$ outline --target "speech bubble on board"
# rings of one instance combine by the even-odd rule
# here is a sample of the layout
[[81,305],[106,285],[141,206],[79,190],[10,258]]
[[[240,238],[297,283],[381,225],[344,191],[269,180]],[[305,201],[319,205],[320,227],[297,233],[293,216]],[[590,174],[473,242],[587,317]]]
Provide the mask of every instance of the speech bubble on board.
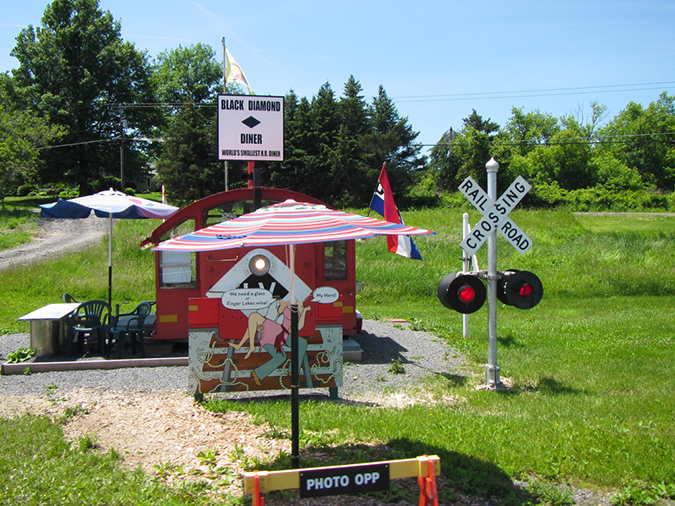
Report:
[[338,290],[336,288],[327,286],[322,286],[324,287],[319,287],[314,290],[313,295],[311,302],[315,302],[323,304],[327,304],[335,302],[338,300],[340,295]]
[[223,304],[227,309],[242,310],[253,310],[266,308],[273,303],[274,298],[271,292],[265,289],[256,288],[256,289],[249,288],[247,289],[235,289],[224,292],[221,299]]

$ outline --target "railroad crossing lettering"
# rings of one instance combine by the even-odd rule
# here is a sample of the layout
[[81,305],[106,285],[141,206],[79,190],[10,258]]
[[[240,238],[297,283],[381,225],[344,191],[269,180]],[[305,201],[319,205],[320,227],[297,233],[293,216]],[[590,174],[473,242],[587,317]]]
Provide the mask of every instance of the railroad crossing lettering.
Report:
[[477,223],[468,237],[464,239],[460,245],[468,254],[473,255],[485,242],[491,233],[498,230],[504,238],[522,254],[528,251],[532,244],[532,240],[507,216],[529,191],[532,186],[523,178],[519,176],[495,203],[472,177],[467,177],[460,186],[459,190],[483,215],[482,219]]

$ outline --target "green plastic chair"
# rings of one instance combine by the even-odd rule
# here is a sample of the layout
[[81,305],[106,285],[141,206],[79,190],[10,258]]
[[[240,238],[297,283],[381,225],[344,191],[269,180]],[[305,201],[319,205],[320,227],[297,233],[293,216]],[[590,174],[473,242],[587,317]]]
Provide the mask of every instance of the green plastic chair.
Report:
[[132,350],[132,354],[136,354],[136,346],[138,342],[143,357],[145,357],[144,340],[144,331],[145,319],[151,312],[151,304],[148,302],[142,302],[130,313],[119,314],[119,306],[117,306],[117,315],[114,317],[112,326],[107,330],[108,338],[106,355],[108,358],[115,342],[117,343],[118,354],[118,358],[122,358],[126,342],[128,337],[131,344]]
[[79,303],[83,301],[76,300],[72,295],[68,293],[64,293],[62,296],[63,301],[66,303]]
[[77,309],[71,314],[70,318],[72,326],[67,344],[67,354],[70,358],[72,354],[72,345],[75,340],[78,344],[78,353],[81,353],[84,347],[85,338],[97,341],[101,354],[105,353],[105,342],[106,326],[110,316],[111,310],[110,306],[107,302],[100,300],[94,300],[81,303]]

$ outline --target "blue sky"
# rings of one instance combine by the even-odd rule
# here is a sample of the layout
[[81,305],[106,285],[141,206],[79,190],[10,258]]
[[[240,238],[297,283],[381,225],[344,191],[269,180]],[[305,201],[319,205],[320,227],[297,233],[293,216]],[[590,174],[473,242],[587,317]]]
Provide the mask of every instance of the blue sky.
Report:
[[[457,130],[474,108],[484,117],[505,125],[513,106],[550,113],[556,117],[590,111],[590,103],[596,101],[608,107],[607,119],[611,119],[633,101],[647,106],[663,92],[675,89],[675,3],[671,0],[536,0],[416,1],[344,0],[332,2],[302,0],[268,1],[165,0],[161,2],[118,0],[100,0],[100,6],[121,22],[123,38],[155,57],[160,51],[201,42],[213,46],[218,60],[222,61],[222,37],[258,95],[285,95],[291,88],[300,96],[311,98],[326,81],[339,97],[350,74],[360,82],[369,103],[381,84],[403,117],[407,117],[422,144],[434,144],[450,126]],[[0,71],[16,68],[18,62],[9,56],[21,28],[31,24],[38,27],[48,1],[27,0],[4,3],[0,20]]]

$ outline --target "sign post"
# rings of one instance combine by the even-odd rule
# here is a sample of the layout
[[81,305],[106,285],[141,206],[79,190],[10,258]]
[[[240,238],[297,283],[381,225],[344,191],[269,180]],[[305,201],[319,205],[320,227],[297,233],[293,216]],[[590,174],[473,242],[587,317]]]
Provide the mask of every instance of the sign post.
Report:
[[485,370],[484,388],[495,390],[503,387],[500,378],[500,369],[497,362],[497,299],[498,281],[503,277],[497,270],[496,234],[498,230],[508,242],[523,255],[532,245],[532,240],[507,216],[532,187],[523,177],[519,176],[497,200],[497,173],[500,165],[492,158],[486,165],[488,189],[486,194],[470,176],[464,180],[459,189],[472,204],[483,214],[482,218],[460,244],[466,255],[475,255],[476,251],[487,241],[488,246],[487,259],[487,274],[480,276],[487,279],[488,327],[488,360]]

